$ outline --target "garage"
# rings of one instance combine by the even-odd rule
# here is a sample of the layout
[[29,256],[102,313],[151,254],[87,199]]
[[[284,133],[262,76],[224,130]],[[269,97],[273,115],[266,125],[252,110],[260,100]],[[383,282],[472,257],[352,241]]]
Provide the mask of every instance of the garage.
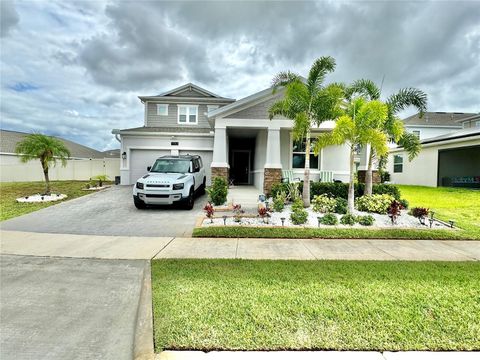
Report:
[[207,185],[211,185],[211,165],[213,157],[213,151],[199,151],[191,150],[189,151],[180,151],[180,155],[197,155],[201,156],[205,169],[207,181]]
[[136,149],[132,149],[130,155],[130,183],[133,184],[141,177],[147,173],[147,167],[152,166],[157,158],[165,155],[169,155],[172,153],[168,150],[150,150]]
[[439,150],[438,155],[438,186],[448,186],[474,188],[480,188],[480,146],[471,146],[465,147],[451,149]]

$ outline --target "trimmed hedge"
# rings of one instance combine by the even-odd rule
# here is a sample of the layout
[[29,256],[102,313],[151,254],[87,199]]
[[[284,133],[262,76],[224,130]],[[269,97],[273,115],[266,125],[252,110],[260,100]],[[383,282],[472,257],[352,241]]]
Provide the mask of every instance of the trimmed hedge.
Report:
[[[317,182],[311,182],[310,192],[311,200],[315,196],[325,194],[337,198],[342,198],[347,199],[348,195],[348,183],[339,183]],[[399,201],[401,196],[399,188],[394,185],[390,184],[373,184],[373,194],[387,194],[392,196]],[[277,183],[272,186],[271,195],[274,199],[278,193],[282,191],[287,192],[287,183]],[[365,194],[364,193],[365,184],[361,183],[355,183],[355,199]],[[297,183],[301,192],[303,188],[303,183]]]

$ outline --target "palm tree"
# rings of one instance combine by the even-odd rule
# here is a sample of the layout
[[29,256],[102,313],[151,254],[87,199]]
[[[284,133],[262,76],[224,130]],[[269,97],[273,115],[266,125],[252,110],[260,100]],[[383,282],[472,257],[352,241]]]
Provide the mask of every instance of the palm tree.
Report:
[[[413,105],[419,112],[421,118],[427,107],[427,96],[423,91],[413,88],[404,88],[393,94],[387,98],[386,103],[388,107],[388,117],[383,127],[385,132],[389,138],[404,148],[407,152],[409,157],[409,161],[416,157],[421,149],[421,145],[419,139],[415,136],[403,130],[403,124],[397,116],[399,112]],[[361,79],[354,82],[348,91],[347,97],[351,97],[357,94],[364,96],[371,100],[379,100],[381,95],[381,90],[375,83],[367,79]],[[372,175],[373,160],[376,155],[374,151],[370,151],[368,159],[368,165],[365,180],[365,195],[371,195],[373,186]]]
[[350,99],[346,107],[344,115],[339,117],[332,132],[320,135],[315,144],[315,153],[318,154],[321,148],[331,145],[337,145],[348,144],[350,154],[349,161],[350,172],[348,194],[348,209],[351,214],[354,210],[354,177],[355,167],[354,163],[355,149],[359,146],[370,144],[377,154],[382,155],[388,153],[387,136],[380,128],[382,123],[385,123],[388,116],[388,106],[380,101],[376,100],[368,101],[362,97]]
[[340,106],[343,96],[343,89],[338,84],[333,84],[326,86],[323,85],[326,75],[334,71],[335,67],[335,61],[333,57],[325,56],[317,59],[313,64],[306,79],[295,73],[288,71],[277,74],[272,82],[273,92],[275,93],[279,87],[285,87],[285,93],[283,98],[272,105],[269,110],[269,117],[271,121],[275,115],[281,115],[294,121],[293,134],[296,141],[305,141],[305,159],[303,189],[302,195],[305,208],[310,206],[310,160],[311,138],[311,126],[318,125],[324,121],[335,119],[341,113]]
[[50,195],[51,191],[50,189],[49,170],[49,166],[56,164],[57,160],[61,160],[62,166],[66,166],[66,161],[70,156],[70,152],[63,143],[59,139],[49,136],[41,134],[30,134],[17,144],[15,151],[19,155],[22,162],[27,162],[34,159],[39,159],[41,163],[45,179],[46,186],[45,191],[45,195]]

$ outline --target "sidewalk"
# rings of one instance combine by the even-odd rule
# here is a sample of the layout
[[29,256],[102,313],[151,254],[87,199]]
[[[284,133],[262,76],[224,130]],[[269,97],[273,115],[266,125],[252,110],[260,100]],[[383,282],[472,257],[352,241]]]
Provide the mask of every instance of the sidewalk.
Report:
[[325,259],[336,260],[411,260],[476,261],[480,260],[480,241],[426,240],[373,240],[351,239],[256,239],[188,238],[73,235],[0,231],[0,254],[107,259],[217,258],[242,259],[280,259],[313,260]]

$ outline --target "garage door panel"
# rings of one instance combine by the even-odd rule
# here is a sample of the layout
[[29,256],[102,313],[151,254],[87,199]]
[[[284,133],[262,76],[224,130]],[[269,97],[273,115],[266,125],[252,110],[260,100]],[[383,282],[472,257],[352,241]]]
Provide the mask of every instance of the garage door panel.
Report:
[[166,150],[150,150],[132,149],[130,155],[131,156],[130,163],[130,183],[133,184],[141,177],[147,173],[147,167],[152,166],[157,158],[166,155],[170,155],[170,151]]
[[213,157],[213,151],[197,151],[191,150],[189,151],[180,151],[179,155],[197,155],[201,156],[205,169],[206,175],[207,185],[211,185],[211,165]]

